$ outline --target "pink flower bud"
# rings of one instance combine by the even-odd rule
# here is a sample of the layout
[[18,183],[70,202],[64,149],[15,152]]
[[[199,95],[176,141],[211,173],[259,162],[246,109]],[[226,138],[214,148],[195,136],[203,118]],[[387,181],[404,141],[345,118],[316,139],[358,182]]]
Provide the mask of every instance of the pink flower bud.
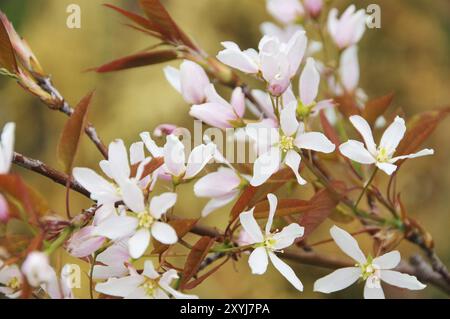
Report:
[[354,5],[350,5],[345,11],[338,19],[338,10],[335,8],[330,11],[328,19],[328,30],[333,40],[338,47],[338,48],[342,50],[351,46],[359,42],[363,35],[365,31],[366,27],[366,14],[364,9],[356,11],[356,7]]
[[167,136],[173,134],[174,132],[177,128],[177,126],[172,124],[162,124],[158,126],[157,126],[154,131],[153,134],[154,136],[159,137]]
[[309,15],[310,16],[315,19],[316,18],[320,16],[323,6],[323,0],[304,0],[303,3],[306,11]]
[[93,253],[101,248],[106,239],[103,237],[93,236],[94,226],[88,226],[83,228],[77,232],[73,234],[69,241],[68,240],[67,251],[73,256],[79,258],[83,258],[92,255]]
[[267,0],[267,9],[270,14],[276,19],[280,22],[287,25],[290,24],[295,23],[299,18],[303,17],[304,13],[304,9],[299,0]]
[[9,211],[9,207],[7,202],[5,198],[1,193],[0,196],[0,222],[5,223],[7,223],[9,219],[10,216]]

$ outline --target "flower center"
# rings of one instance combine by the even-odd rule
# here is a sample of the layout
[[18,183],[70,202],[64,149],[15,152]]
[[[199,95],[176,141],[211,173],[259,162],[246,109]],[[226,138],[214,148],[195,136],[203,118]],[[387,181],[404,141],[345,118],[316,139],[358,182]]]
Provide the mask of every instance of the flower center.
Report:
[[264,245],[266,248],[273,249],[273,247],[276,243],[276,240],[275,239],[271,237],[267,237],[264,242]]
[[358,264],[358,265],[361,269],[361,279],[366,280],[370,279],[373,284],[375,285],[379,284],[380,278],[379,279],[380,270],[379,266],[374,264],[373,264],[371,260],[370,260],[365,264]]
[[280,148],[283,152],[287,152],[293,149],[294,147],[294,138],[290,136],[282,136],[280,142]]
[[137,214],[138,222],[138,226],[142,228],[150,228],[155,221],[155,220],[151,214],[149,212],[145,211]]
[[16,290],[20,289],[21,285],[20,281],[18,277],[14,277],[7,283],[7,287],[12,288],[10,289]]
[[299,100],[296,112],[299,118],[304,119],[308,118],[311,112],[311,111],[316,104],[315,102],[314,102],[309,105],[305,105],[300,101]]
[[156,281],[149,279],[143,284],[142,283],[142,287],[147,295],[153,297],[155,293],[157,288],[158,288],[158,284]]
[[376,157],[377,162],[383,163],[388,161],[389,160],[389,156],[388,152],[386,148],[381,148],[378,150],[377,159]]

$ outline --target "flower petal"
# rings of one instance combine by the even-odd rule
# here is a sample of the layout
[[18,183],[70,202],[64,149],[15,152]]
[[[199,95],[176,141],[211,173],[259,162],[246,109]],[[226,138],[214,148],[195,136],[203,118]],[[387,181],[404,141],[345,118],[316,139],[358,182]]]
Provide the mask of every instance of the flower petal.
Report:
[[358,87],[360,73],[358,57],[358,48],[355,44],[347,49],[342,53],[340,64],[339,73],[342,83],[344,87],[347,92],[354,92]]
[[373,134],[369,124],[368,123],[363,117],[356,115],[350,117],[350,120],[353,125],[358,131],[361,135],[362,136],[367,148],[371,154],[377,154],[376,145],[373,138]]
[[273,174],[279,170],[280,166],[280,162],[281,158],[279,148],[273,147],[267,152],[258,157],[254,164],[253,171],[254,169],[253,176],[251,182],[250,182],[252,186],[260,186],[270,178]]
[[228,195],[239,187],[241,180],[234,170],[229,168],[222,167],[216,172],[210,173],[199,179],[194,186],[194,192],[197,197],[220,197]]
[[285,164],[292,169],[297,179],[298,184],[301,185],[305,185],[307,182],[301,176],[299,172],[301,160],[301,156],[295,151],[289,151],[286,155],[285,160]]
[[396,271],[388,270],[381,270],[381,280],[389,284],[394,286],[411,290],[422,290],[427,286],[418,281],[416,277],[406,274],[401,273]]
[[391,175],[397,170],[397,166],[393,164],[389,163],[376,163],[376,166],[387,174],[390,175]]
[[175,193],[165,193],[158,196],[154,196],[151,200],[150,205],[150,212],[153,217],[157,219],[160,219],[163,214],[164,214],[171,208],[176,204],[177,198],[177,194]]
[[111,173],[115,180],[119,183],[124,180],[130,178],[130,168],[128,158],[127,150],[123,141],[123,140],[118,139],[110,143],[108,151],[108,159],[110,166]]
[[304,227],[303,227],[296,223],[292,223],[281,230],[281,232],[277,233],[272,237],[276,242],[274,246],[274,250],[279,250],[283,249],[292,245],[296,239],[302,237],[304,233]]
[[338,269],[330,274],[317,280],[314,284],[314,291],[319,292],[326,293],[330,293],[345,289],[354,283],[358,280],[361,274],[361,269],[358,267],[348,267],[346,268]]
[[401,117],[397,116],[392,124],[387,128],[382,137],[380,143],[380,148],[385,148],[389,155],[392,155],[395,151],[400,142],[403,138],[406,131],[406,127],[405,122]]
[[305,149],[316,151],[316,152],[331,153],[337,148],[324,134],[317,132],[306,132],[308,133],[299,134],[295,141],[295,145],[300,148]]
[[297,121],[296,114],[296,107],[297,107],[296,103],[291,103],[287,105],[286,105],[280,114],[280,115],[281,128],[285,136],[293,136],[297,131],[299,126],[299,122]]
[[176,177],[180,176],[184,173],[186,168],[185,165],[185,159],[184,146],[178,138],[174,135],[168,135],[166,143],[164,147],[164,157],[165,165],[170,173]]
[[249,211],[241,213],[239,217],[240,218],[240,222],[243,228],[254,241],[254,243],[260,243],[264,241],[264,238],[261,230],[253,215],[253,209]]
[[126,206],[136,213],[139,213],[145,210],[144,194],[139,186],[135,182],[130,180],[126,180],[126,181],[121,183],[120,186],[121,191],[123,200]]
[[125,297],[130,294],[140,286],[145,280],[144,276],[137,275],[129,276],[117,279],[118,278],[112,278],[108,280],[108,281],[104,283],[100,283],[96,285],[95,290],[100,293],[112,296],[121,297]]
[[392,269],[396,267],[397,267],[401,260],[400,252],[396,251],[392,251],[381,256],[380,256],[373,259],[373,264],[377,265],[382,269]]
[[390,162],[393,163],[397,162],[397,161],[405,159],[409,159],[421,157],[425,156],[434,155],[434,150],[432,149],[425,149],[416,153],[402,156],[397,156],[399,157],[392,158]]
[[152,262],[153,261],[147,260],[144,264],[144,268],[143,275],[151,279],[156,279],[160,277],[159,273],[156,271]]
[[170,83],[173,88],[181,94],[181,88],[180,71],[177,69],[171,66],[168,66],[163,69],[164,70],[164,74],[166,78],[166,80]]
[[340,145],[339,149],[341,154],[354,161],[359,163],[366,164],[374,164],[376,161],[369,151],[365,148],[363,143],[354,140],[350,140]]
[[208,216],[210,213],[224,206],[225,206],[236,198],[240,191],[236,191],[228,195],[222,196],[224,197],[219,197],[211,199],[205,206],[202,211],[201,215],[204,217]]
[[382,287],[370,287],[369,282],[370,281],[366,281],[364,289],[364,298],[367,299],[385,299],[384,293]]
[[208,163],[213,157],[216,150],[216,146],[212,143],[205,145],[203,144],[198,146],[193,149],[189,157],[185,175],[183,179],[190,179],[196,176]]
[[341,250],[350,257],[359,263],[363,264],[366,262],[366,258],[360,248],[357,241],[347,232],[337,226],[333,226],[330,230],[330,233],[332,237]]
[[141,257],[144,254],[148,247],[150,243],[150,231],[147,229],[141,228],[143,229],[140,229],[130,238],[128,242],[129,252],[132,258],[137,259]]
[[138,227],[138,222],[136,218],[125,216],[112,216],[101,223],[97,226],[96,226],[94,232],[93,230],[93,235],[101,236],[106,237],[112,240],[116,240],[127,236],[133,233],[133,231]]
[[273,252],[269,252],[269,257],[272,263],[277,270],[299,291],[303,291],[303,286],[301,282],[292,269],[292,268],[275,255]]
[[267,269],[268,263],[268,256],[265,248],[263,247],[257,247],[251,254],[248,261],[250,267],[252,271],[252,274],[261,275],[265,273]]
[[74,179],[91,193],[91,199],[96,200],[100,200],[98,194],[111,194],[113,198],[119,198],[116,194],[115,196],[116,191],[115,187],[94,171],[90,169],[86,168],[74,168],[73,173]]
[[320,74],[315,66],[315,62],[313,58],[308,58],[305,66],[301,75],[299,85],[300,98],[303,105],[308,106],[312,104],[315,100],[318,94],[319,87],[320,81]]
[[219,52],[217,56],[218,60],[225,64],[241,71],[245,73],[252,74],[256,74],[259,70],[258,65],[247,55],[241,51],[237,45],[231,42],[225,42],[221,44],[227,48]]
[[174,244],[178,241],[178,237],[173,227],[168,224],[161,222],[156,222],[152,225],[151,232],[153,237],[157,240],[163,244],[170,245]]
[[162,157],[164,156],[162,148],[157,146],[157,145],[151,137],[150,133],[148,132],[142,132],[140,135],[140,136],[146,147],[153,157],[157,158],[158,157]]
[[267,196],[269,203],[269,214],[267,222],[265,227],[265,231],[266,235],[271,233],[270,232],[272,227],[274,217],[276,212],[278,201],[277,197],[273,194],[268,194]]

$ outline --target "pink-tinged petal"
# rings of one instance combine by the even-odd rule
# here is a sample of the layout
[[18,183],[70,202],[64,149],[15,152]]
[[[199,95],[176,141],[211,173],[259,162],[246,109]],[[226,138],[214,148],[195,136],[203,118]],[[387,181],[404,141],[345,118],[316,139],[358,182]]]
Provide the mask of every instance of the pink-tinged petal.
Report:
[[253,243],[260,243],[264,241],[264,238],[261,230],[253,215],[253,209],[250,211],[241,213],[239,217],[240,218],[240,222],[242,226],[249,236],[253,239]]
[[262,109],[262,110],[267,117],[274,119],[276,119],[270,97],[270,95],[264,91],[260,90],[252,90],[252,95],[256,101],[256,102]]
[[120,239],[128,236],[132,234],[138,225],[138,221],[136,218],[125,216],[114,216],[109,218],[97,226],[95,228],[93,235],[99,236],[106,237],[112,240]]
[[194,186],[194,192],[197,197],[221,197],[229,194],[238,188],[241,183],[241,179],[240,178],[233,169],[221,167],[218,171],[206,175],[198,180]]
[[132,291],[131,293],[124,297],[124,299],[139,300],[143,300],[154,299],[154,296],[149,295],[145,289],[144,290],[143,286],[141,286]]
[[406,127],[405,122],[401,117],[397,116],[392,124],[387,128],[382,137],[380,143],[380,148],[384,148],[387,152],[387,154],[392,155],[395,151],[400,142],[403,138],[406,131]]
[[301,227],[299,224],[293,223],[285,227],[278,233],[274,234],[272,238],[276,241],[276,242],[273,248],[276,250],[280,250],[290,246],[294,243],[295,240],[303,236],[304,232],[304,227]]
[[181,94],[181,78],[180,71],[177,69],[171,66],[168,66],[164,68],[164,73],[167,80],[173,88]]
[[94,268],[93,272],[93,276],[92,276],[94,280],[106,280],[113,277],[122,277],[128,274],[129,273],[128,269],[124,265],[108,266],[99,265],[95,265]]
[[391,159],[390,163],[394,163],[400,160],[407,159],[411,159],[425,156],[434,155],[434,150],[432,149],[425,149],[416,153],[403,156],[399,156]]
[[172,124],[160,124],[155,128],[153,132],[154,136],[159,137],[161,137],[173,134],[178,127],[176,125]]
[[140,136],[146,147],[153,157],[157,158],[158,157],[163,157],[164,155],[163,150],[162,148],[157,146],[157,145],[151,137],[149,132],[142,132],[140,135]]
[[350,140],[340,145],[339,149],[341,154],[354,161],[359,163],[366,164],[374,164],[376,161],[370,152],[365,148],[363,143],[354,140]]
[[289,69],[289,73],[291,78],[296,75],[306,51],[307,45],[307,39],[305,31],[297,31],[292,37],[287,44],[287,56],[289,63],[290,68]]
[[104,283],[100,283],[96,285],[95,290],[100,293],[111,296],[121,297],[125,297],[130,294],[137,289],[140,285],[144,283],[145,277],[138,275],[132,275],[134,276],[129,276],[117,279],[118,278],[112,278],[108,280],[108,281]]
[[204,145],[205,144],[200,145],[193,149],[189,157],[187,165],[186,172],[184,179],[189,179],[193,178],[212,160],[214,155],[216,151],[216,146],[212,143],[208,143],[210,144]]
[[406,289],[413,290],[422,290],[427,286],[418,281],[416,277],[406,274],[401,273],[396,271],[388,270],[381,270],[381,280],[393,286]]
[[358,267],[349,267],[345,268],[339,269],[324,277],[317,280],[314,284],[314,291],[319,292],[326,293],[330,293],[342,290],[357,282],[360,277],[361,273],[361,269]]
[[308,106],[315,102],[315,100],[318,94],[319,87],[320,81],[320,74],[317,69],[315,65],[316,64],[313,58],[308,58],[305,66],[300,78],[299,85],[300,98],[302,102],[305,106]]
[[173,135],[168,135],[166,143],[164,147],[164,155],[165,165],[169,172],[173,175],[177,177],[182,175],[185,171],[186,167],[185,166],[185,159],[184,146],[181,142],[177,137]]
[[226,48],[218,53],[217,58],[219,61],[229,66],[248,74],[254,74],[258,73],[259,69],[258,65],[253,61],[250,57],[240,50],[238,46],[229,42],[225,42],[221,44]]
[[338,31],[338,27],[339,23],[338,18],[338,10],[335,8],[334,8],[330,10],[327,22],[327,25],[328,31],[334,39]]
[[373,264],[377,265],[378,266],[382,269],[392,269],[396,267],[397,267],[401,260],[401,257],[399,252],[397,251],[393,251],[380,256],[373,259]]
[[238,117],[243,117],[245,112],[245,96],[241,87],[239,87],[234,90],[233,91],[231,99],[231,104],[233,107],[234,111]]
[[273,146],[279,143],[280,139],[279,129],[269,125],[271,123],[267,121],[260,121],[262,122],[248,124],[245,131],[249,138],[252,143],[253,141],[256,148],[257,154],[261,155],[271,150]]
[[297,103],[292,103],[287,105],[286,105],[284,109],[281,111],[280,116],[281,128],[283,132],[286,136],[292,136],[296,134],[299,126],[299,122],[297,121],[296,114]]
[[225,195],[221,197],[217,197],[212,199],[206,204],[201,213],[202,217],[206,217],[212,212],[220,208],[225,206],[231,202],[236,198],[239,193],[239,191],[237,190],[227,195]]
[[148,247],[149,246],[151,237],[150,232],[148,229],[143,228],[141,229],[140,229],[129,239],[128,244],[130,256],[135,259],[139,258],[144,254]]
[[180,69],[181,79],[181,91],[184,98],[187,103],[192,104],[199,104],[204,102],[206,98],[205,93],[205,89],[210,83],[209,79],[206,73],[202,67],[195,63],[190,61],[185,60],[181,65]]
[[97,261],[102,263],[106,265],[119,265],[123,266],[126,261],[129,261],[130,257],[126,241],[125,240],[116,243],[108,248],[97,256]]
[[252,274],[259,275],[261,275],[265,273],[267,269],[268,263],[268,255],[266,249],[263,247],[258,247],[250,254],[248,262],[252,272]]
[[363,264],[366,262],[366,258],[360,248],[356,240],[347,232],[337,226],[333,226],[330,230],[330,234],[336,243],[343,252],[356,261],[361,264]]
[[397,170],[397,166],[395,164],[387,163],[376,163],[376,165],[380,170],[384,171],[387,175],[391,175]]
[[178,239],[176,232],[173,227],[168,224],[161,222],[156,222],[152,225],[151,232],[153,237],[157,240],[163,244],[170,245],[177,243]]
[[273,174],[279,170],[280,166],[281,155],[279,148],[273,147],[270,151],[265,153],[258,157],[254,164],[253,171],[253,176],[251,180],[251,185],[256,187],[261,185],[269,179]]
[[103,237],[98,237],[93,235],[95,227],[93,226],[87,226],[76,232],[72,235],[67,244],[66,250],[73,256],[79,258],[83,258],[91,255],[95,252],[101,248],[106,239]]
[[221,104],[215,103],[206,103],[199,105],[193,105],[190,110],[189,115],[213,127],[216,127],[222,129],[231,128],[234,126],[229,122],[236,120],[237,116],[229,106]]
[[313,132],[306,132],[308,133],[299,134],[295,140],[295,144],[298,148],[312,150],[318,152],[327,153],[331,153],[335,151],[336,147],[323,133]]
[[282,23],[287,25],[293,23],[300,17],[304,16],[304,11],[303,7],[299,1],[300,0],[267,0],[267,10],[274,18],[278,20]]
[[[325,111],[325,115],[327,116],[327,112],[332,111],[331,109],[335,107],[336,105],[332,99],[327,99],[329,100],[324,100],[317,103],[314,107],[311,112],[311,116],[314,117],[319,115],[320,111],[324,110]],[[331,124],[332,122],[334,122],[329,120]]]
[[10,216],[9,211],[9,206],[7,201],[4,196],[0,193],[0,222],[5,223],[8,221]]
[[124,181],[126,182],[121,183],[120,188],[122,193],[122,197],[125,205],[133,211],[139,213],[145,210],[145,204],[144,195],[141,189],[135,182],[128,180]]
[[176,204],[177,198],[177,194],[175,193],[165,193],[158,196],[154,196],[151,200],[150,205],[150,212],[153,217],[157,219],[160,219],[163,214],[164,214],[171,208]]
[[319,17],[323,7],[324,3],[324,1],[322,0],[304,0],[303,3],[306,11],[312,18],[316,18]]
[[272,263],[277,270],[299,291],[303,291],[303,286],[301,282],[292,269],[292,268],[283,261],[272,252],[269,252],[269,257]]
[[358,87],[360,72],[358,57],[358,49],[356,45],[354,45],[345,50],[342,54],[340,64],[339,72],[341,80],[343,86],[347,92],[354,92]]
[[371,287],[370,283],[369,285],[369,280],[367,280],[364,289],[364,298],[367,299],[385,299],[384,293],[382,288],[381,286],[377,287]]
[[269,213],[267,222],[265,227],[265,231],[266,235],[270,234],[272,226],[278,203],[278,201],[277,197],[273,194],[268,194],[267,196],[269,203]]
[[289,151],[286,155],[285,160],[285,164],[292,169],[296,177],[297,181],[299,185],[305,185],[307,182],[301,176],[299,172],[301,160],[301,157],[297,152],[293,151]]
[[372,131],[369,124],[368,123],[363,117],[357,115],[349,117],[351,122],[355,128],[361,135],[362,136],[367,148],[371,154],[376,154],[377,150],[376,145],[374,141]]
[[108,152],[109,156],[108,155],[108,160],[110,164],[111,173],[118,184],[125,179],[128,179],[130,175],[130,168],[129,164],[127,151],[123,141],[119,139],[110,143]]

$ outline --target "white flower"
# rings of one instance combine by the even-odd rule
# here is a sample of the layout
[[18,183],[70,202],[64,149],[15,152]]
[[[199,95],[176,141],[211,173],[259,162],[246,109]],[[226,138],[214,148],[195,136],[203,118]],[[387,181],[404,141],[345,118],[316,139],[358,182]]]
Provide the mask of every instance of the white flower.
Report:
[[164,69],[164,71],[166,78],[169,82],[183,97],[186,102],[190,104],[200,104],[205,102],[206,98],[205,90],[210,84],[209,78],[203,68],[199,65],[186,59],[181,65],[179,70],[173,67],[169,66]]
[[269,193],[268,198],[270,206],[270,211],[264,234],[262,232],[253,215],[253,210],[246,212],[240,214],[240,223],[248,235],[251,239],[251,243],[255,248],[251,254],[248,261],[253,274],[260,275],[265,273],[267,269],[269,259],[280,273],[299,291],[303,291],[303,285],[295,274],[294,271],[274,253],[292,245],[296,239],[302,237],[304,232],[304,228],[294,223],[285,227],[279,232],[275,233],[271,233],[272,224],[277,205],[277,199],[275,195]]
[[211,198],[211,199],[202,211],[202,216],[205,217],[209,215],[213,211],[228,204],[236,198],[240,191],[240,187],[242,183],[241,177],[232,169],[230,168],[221,167],[215,172],[206,175],[198,180],[194,186],[194,192],[197,197],[202,197]]
[[17,265],[12,265],[8,266],[4,265],[0,259],[0,293],[5,295],[7,297],[13,299],[19,298],[21,294],[21,289],[23,284],[22,273]]
[[128,241],[129,252],[132,258],[136,259],[141,257],[144,254],[150,243],[151,237],[153,237],[160,242],[167,245],[175,244],[178,240],[175,230],[168,224],[161,221],[161,217],[171,208],[175,205],[177,198],[177,194],[173,193],[166,193],[152,198],[148,207],[145,206],[145,201],[144,196],[140,188],[131,182],[122,186],[123,198],[125,204],[131,211],[126,214],[118,216],[112,216],[101,223],[97,226],[94,233],[98,236],[103,236],[115,240],[119,240],[125,237],[130,237]]
[[223,42],[224,49],[218,53],[217,58],[223,63],[248,74],[261,74],[268,86],[268,91],[275,96],[280,96],[289,86],[291,80],[297,72],[305,53],[307,45],[307,39],[305,35],[305,31],[298,31],[286,42],[282,42],[276,37],[264,36],[259,43],[259,52],[253,49],[242,51],[237,44],[230,42]]
[[425,149],[417,153],[403,156],[393,157],[400,142],[403,138],[406,131],[405,121],[401,118],[397,116],[393,123],[385,131],[378,146],[375,143],[370,126],[365,119],[356,115],[349,118],[351,122],[364,139],[365,145],[358,141],[350,140],[342,144],[339,149],[342,154],[354,161],[363,164],[375,164],[379,169],[383,170],[386,174],[390,175],[396,171],[397,167],[395,163],[400,160],[430,155],[434,154],[434,150],[430,149]]
[[348,287],[360,279],[366,281],[364,291],[364,298],[369,299],[384,299],[384,294],[380,282],[383,281],[391,285],[412,290],[420,290],[425,288],[426,286],[419,282],[416,277],[405,274],[393,270],[400,262],[401,259],[399,251],[393,251],[373,259],[370,256],[366,258],[355,239],[350,234],[336,226],[334,226],[330,231],[332,237],[341,250],[358,263],[354,267],[350,267],[339,269],[327,276],[316,281],[314,285],[314,291],[326,293],[330,293],[344,289]]
[[299,171],[301,157],[299,153],[299,149],[307,149],[319,152],[330,153],[335,150],[335,146],[324,134],[316,132],[305,132],[304,124],[297,121],[296,116],[297,103],[291,103],[284,108],[280,114],[281,130],[264,127],[260,123],[247,125],[247,133],[252,140],[256,141],[259,156],[254,164],[254,168],[253,177],[250,183],[254,186],[262,185],[265,182],[276,172],[280,169],[280,165],[284,163],[293,170],[296,176],[298,183],[303,185],[307,182],[300,176]]
[[274,37],[278,38],[280,42],[284,42],[285,43],[289,41],[293,36],[296,32],[300,31],[304,31],[304,30],[301,26],[297,25],[293,25],[291,24],[284,27],[280,27],[277,25],[271,22],[265,22],[261,24],[260,29],[263,35]]
[[348,48],[343,52],[341,57],[339,69],[339,73],[343,87],[344,87],[345,91],[351,93],[356,91],[359,83],[360,71],[358,57],[358,47],[355,45]]
[[121,297],[128,299],[169,299],[170,295],[176,299],[198,299],[198,296],[184,294],[176,290],[170,286],[172,281],[178,278],[177,272],[172,269],[161,275],[156,271],[151,261],[146,261],[144,265],[144,269],[142,274],[137,273],[134,269],[130,269],[130,275],[122,278],[110,278],[107,282],[97,284],[95,288],[97,292],[112,296]]
[[42,286],[42,287],[47,293],[51,299],[74,299],[72,288],[73,282],[72,275],[73,277],[73,269],[71,264],[67,264],[63,266],[61,272],[60,279],[58,279],[55,272],[53,271],[52,279],[47,283]]
[[131,258],[126,240],[124,240],[115,243],[109,247],[104,251],[98,255],[96,261],[102,264],[100,265],[95,265],[93,272],[93,278],[97,280],[104,280],[108,279],[112,277],[121,277],[127,275],[128,271],[126,264],[131,262]]
[[0,146],[0,174],[7,174],[9,173],[14,154],[15,127],[15,123],[7,123],[4,127],[1,135]]
[[74,168],[73,173],[74,179],[91,193],[91,199],[96,201],[100,204],[113,204],[122,200],[122,193],[121,186],[127,184],[131,183],[138,184],[144,169],[149,160],[142,160],[143,152],[143,142],[134,143],[130,148],[130,161],[132,165],[140,162],[135,177],[131,177],[131,170],[126,149],[123,140],[115,140],[109,145],[108,160],[101,160],[100,166],[105,175],[114,181],[113,183],[100,176],[93,170],[86,168]]
[[302,5],[299,0],[267,0],[266,4],[268,12],[276,19],[282,23],[287,25],[295,23],[299,18],[303,17],[304,13],[304,9]]
[[[103,237],[94,236],[93,234],[95,227],[93,226],[86,226],[81,229],[73,234],[67,243],[66,250],[73,256],[79,258],[83,258],[91,255],[102,247],[106,239]],[[97,217],[97,211],[96,214]]]
[[48,283],[52,280],[54,275],[54,269],[50,266],[48,257],[45,253],[39,252],[34,251],[29,254],[22,265],[21,269],[22,273],[26,276],[28,283],[33,287],[38,287],[44,284]]
[[359,42],[363,35],[365,31],[366,27],[366,14],[364,8],[357,11],[355,5],[350,5],[338,20],[338,10],[334,7],[330,12],[328,18],[328,30],[332,38],[339,49],[344,49],[353,45]]

